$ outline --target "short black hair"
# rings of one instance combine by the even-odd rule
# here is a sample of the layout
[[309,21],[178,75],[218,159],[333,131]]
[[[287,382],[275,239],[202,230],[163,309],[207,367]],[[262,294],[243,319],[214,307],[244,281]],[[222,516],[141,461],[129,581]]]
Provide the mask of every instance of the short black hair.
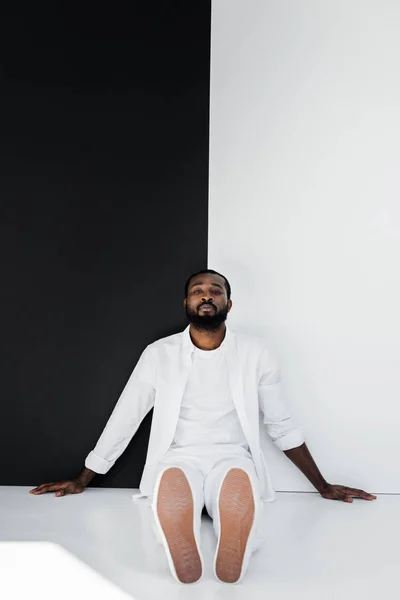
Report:
[[185,286],[185,298],[187,298],[188,294],[189,286],[191,279],[196,276],[202,274],[213,274],[221,276],[224,280],[225,282],[225,286],[227,293],[228,300],[230,299],[231,295],[231,287],[229,282],[225,276],[218,272],[214,270],[210,269],[206,269],[199,271],[190,275],[190,276],[187,280]]

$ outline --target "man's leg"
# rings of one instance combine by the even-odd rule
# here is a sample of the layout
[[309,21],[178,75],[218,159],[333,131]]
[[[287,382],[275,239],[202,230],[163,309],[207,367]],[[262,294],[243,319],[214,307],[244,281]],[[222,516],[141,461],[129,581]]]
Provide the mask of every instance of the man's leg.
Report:
[[257,525],[262,506],[259,488],[258,479],[252,459],[243,457],[239,457],[220,461],[210,472],[205,481],[205,496],[206,508],[212,519],[218,542],[214,563],[214,571],[216,576],[220,581],[228,583],[239,583],[246,572],[251,555],[259,543]]
[[198,581],[202,575],[203,565],[201,551],[199,546],[200,538],[201,515],[204,504],[203,485],[203,477],[200,471],[181,463],[162,466],[156,481],[152,503],[152,508],[156,526],[160,539],[165,549],[171,572],[177,581],[184,583],[192,583]]

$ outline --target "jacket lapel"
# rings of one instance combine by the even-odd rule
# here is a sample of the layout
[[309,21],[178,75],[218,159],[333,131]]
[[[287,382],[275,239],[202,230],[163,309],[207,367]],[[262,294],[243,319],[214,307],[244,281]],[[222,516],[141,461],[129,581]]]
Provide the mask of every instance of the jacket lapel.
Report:
[[178,354],[170,361],[171,367],[169,375],[171,383],[161,393],[164,397],[163,404],[165,408],[163,412],[163,421],[162,428],[163,432],[162,439],[159,440],[159,446],[157,455],[163,455],[168,449],[173,441],[179,417],[180,410],[186,384],[189,376],[191,364],[191,358],[189,353],[182,352],[178,346],[172,350]]
[[246,409],[243,388],[242,371],[236,345],[236,341],[234,338],[231,345],[224,353],[227,366],[230,389],[232,395],[232,399],[234,404],[246,438],[249,444],[252,445],[253,432],[251,432]]

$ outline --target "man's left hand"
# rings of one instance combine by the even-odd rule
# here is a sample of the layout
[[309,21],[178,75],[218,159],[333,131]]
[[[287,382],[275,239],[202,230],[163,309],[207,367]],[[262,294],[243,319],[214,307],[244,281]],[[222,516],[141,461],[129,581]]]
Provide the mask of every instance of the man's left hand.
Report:
[[353,497],[360,498],[366,500],[373,500],[377,498],[376,496],[359,489],[351,488],[344,486],[340,485],[328,484],[320,493],[323,498],[343,501],[348,502],[353,502]]

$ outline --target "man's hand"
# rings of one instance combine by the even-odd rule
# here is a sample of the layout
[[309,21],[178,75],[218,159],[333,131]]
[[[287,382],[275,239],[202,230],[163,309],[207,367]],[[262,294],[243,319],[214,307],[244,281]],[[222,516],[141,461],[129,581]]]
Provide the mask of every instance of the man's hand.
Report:
[[347,502],[353,502],[353,497],[360,498],[366,500],[373,500],[377,498],[376,496],[359,489],[350,488],[345,486],[339,485],[328,484],[320,491],[321,497],[328,499],[339,500]]
[[77,478],[76,480],[67,480],[54,483],[43,484],[33,489],[28,492],[34,495],[38,495],[49,492],[56,492],[55,496],[59,497],[63,496],[67,494],[73,494],[82,493],[85,488]]

